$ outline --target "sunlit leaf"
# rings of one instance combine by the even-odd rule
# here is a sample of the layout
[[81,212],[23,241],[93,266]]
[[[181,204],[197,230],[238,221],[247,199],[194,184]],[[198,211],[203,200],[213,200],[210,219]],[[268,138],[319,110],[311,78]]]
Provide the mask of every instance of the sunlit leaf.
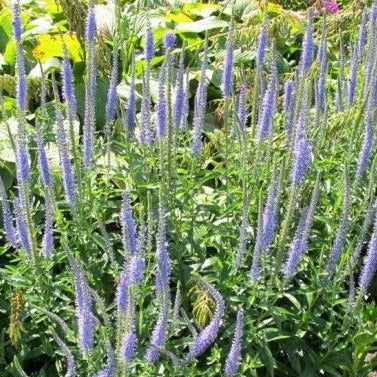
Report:
[[207,18],[213,14],[214,13],[221,10],[222,9],[221,5],[217,4],[194,3],[193,3],[188,3],[183,6],[183,12],[184,12],[191,16],[197,16],[205,18]]
[[175,31],[183,32],[187,32],[200,33],[204,31],[213,29],[224,28],[228,26],[228,23],[220,20],[215,17],[210,17],[205,19],[193,22],[187,22],[181,23],[176,26]]
[[[39,36],[38,41],[35,47],[32,51],[34,58],[41,61],[42,63],[46,62],[49,58],[54,57],[63,57],[63,44],[62,37],[58,35],[43,34]],[[78,62],[83,60],[83,52],[79,42],[75,36],[70,34],[64,34],[63,36],[68,52],[70,56],[74,62]]]

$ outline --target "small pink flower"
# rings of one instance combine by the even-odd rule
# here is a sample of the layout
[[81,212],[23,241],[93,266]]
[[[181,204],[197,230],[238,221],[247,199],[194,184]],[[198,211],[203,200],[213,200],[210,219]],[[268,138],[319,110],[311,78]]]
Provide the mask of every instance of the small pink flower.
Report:
[[321,4],[322,6],[327,12],[331,13],[335,13],[339,11],[339,4],[334,0],[321,0]]

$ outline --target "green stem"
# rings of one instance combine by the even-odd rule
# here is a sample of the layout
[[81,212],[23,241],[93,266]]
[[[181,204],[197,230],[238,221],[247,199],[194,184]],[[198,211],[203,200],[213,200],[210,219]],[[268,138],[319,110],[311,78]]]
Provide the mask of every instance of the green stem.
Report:
[[277,274],[284,258],[284,247],[285,247],[290,228],[291,222],[293,216],[295,205],[297,201],[297,195],[299,191],[299,186],[293,185],[290,189],[287,208],[286,211],[286,215],[282,224],[282,228],[280,236],[275,263],[275,274]]
[[224,121],[225,143],[225,168],[226,190],[226,205],[227,221],[228,227],[230,224],[229,210],[230,198],[230,189],[229,184],[230,186],[229,169],[229,117],[231,97],[226,97],[225,99],[224,114]]

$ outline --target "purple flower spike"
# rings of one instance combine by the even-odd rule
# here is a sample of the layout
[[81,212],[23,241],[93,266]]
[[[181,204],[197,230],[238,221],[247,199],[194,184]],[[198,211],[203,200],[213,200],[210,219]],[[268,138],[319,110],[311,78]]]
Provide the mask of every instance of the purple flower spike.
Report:
[[3,219],[3,223],[5,234],[7,241],[11,244],[13,248],[17,249],[17,241],[14,227],[11,209],[8,202],[8,199],[3,181],[1,177],[0,178],[0,194],[2,210]]
[[372,31],[375,28],[377,20],[377,3],[374,1],[371,8],[369,16],[369,20]]
[[318,59],[320,63],[320,72],[318,80],[316,87],[316,107],[318,112],[323,112],[326,98],[325,94],[325,90],[327,70],[327,44],[326,40],[327,40],[325,25],[324,26],[322,33],[321,41],[318,53]]
[[306,173],[310,159],[310,151],[311,153],[310,145],[307,139],[305,129],[303,115],[302,113],[298,122],[297,127],[295,139],[293,153],[293,164],[291,174],[291,180],[293,185],[299,185],[303,183]]
[[22,28],[21,17],[21,13],[20,4],[18,0],[13,2],[13,7],[12,11],[13,15],[12,26],[13,36],[17,43],[21,42]]
[[174,122],[176,129],[180,128],[184,114],[185,97],[184,80],[184,49],[182,48],[180,56],[179,66],[177,76],[177,82],[175,94],[174,109]]
[[60,165],[62,173],[62,177],[64,190],[67,201],[72,208],[75,204],[76,199],[75,196],[75,182],[73,170],[68,151],[68,148],[65,131],[63,117],[60,107],[60,103],[58,103],[58,94],[55,80],[53,79],[52,81],[55,100],[56,101],[55,108],[55,113],[57,128],[57,138],[59,149]]
[[136,102],[135,93],[135,68],[134,57],[133,55],[132,62],[132,71],[131,75],[130,92],[128,100],[127,109],[127,131],[131,134],[133,133],[135,126],[135,111],[136,113],[135,106]]
[[107,362],[103,369],[94,376],[95,377],[114,377],[116,372],[115,357],[114,351],[110,344],[108,344],[107,355]]
[[309,234],[312,227],[314,215],[318,200],[319,194],[320,180],[318,175],[312,195],[309,207],[304,209],[300,220],[296,230],[294,238],[291,245],[287,260],[285,264],[284,271],[284,276],[287,278],[291,278],[295,273],[299,262],[302,255],[306,252],[308,245]]
[[146,144],[150,145],[152,143],[154,135],[151,126],[150,122],[151,114],[151,105],[149,85],[149,69],[147,66],[147,74],[143,73],[143,80],[142,95],[140,117],[140,137],[139,135],[140,144]]
[[192,153],[196,156],[200,155],[202,148],[202,141],[201,139],[204,121],[205,112],[206,108],[207,94],[206,75],[207,65],[208,43],[206,38],[204,52],[201,65],[201,74],[195,98],[194,114],[193,123],[193,130],[192,149]]
[[361,60],[363,56],[367,38],[367,26],[366,28],[367,22],[367,12],[366,8],[364,8],[360,25],[356,51],[357,51],[358,60],[360,61]]
[[335,238],[331,249],[330,253],[326,262],[325,270],[328,274],[327,279],[328,280],[332,278],[335,272],[337,264],[341,256],[346,240],[347,231],[348,227],[348,217],[350,209],[350,189],[348,179],[346,176],[346,182],[344,192],[342,215]]
[[53,205],[51,195],[47,189],[45,192],[45,223],[43,239],[42,243],[43,247],[43,255],[48,259],[52,254],[54,249],[53,226]]
[[87,170],[89,169],[91,164],[92,136],[92,119],[93,115],[90,109],[91,105],[89,97],[90,96],[90,92],[86,84],[85,107],[85,113],[83,129],[83,161],[84,169]]
[[114,51],[113,58],[113,62],[111,74],[110,83],[108,91],[106,107],[106,119],[107,131],[106,129],[107,135],[109,131],[108,128],[114,117],[116,108],[117,100],[117,92],[116,87],[117,89],[118,73],[118,55],[116,51]]
[[157,262],[156,287],[158,294],[163,292],[167,294],[166,290],[169,289],[171,268],[170,263],[170,258],[169,253],[167,248],[166,233],[165,211],[160,202],[159,213],[159,223],[157,243],[157,249],[156,254]]
[[247,114],[246,101],[247,87],[246,83],[243,82],[240,90],[238,102],[238,120],[239,118],[241,132],[245,132],[246,130]]
[[132,212],[130,195],[128,191],[124,190],[122,197],[122,204],[120,216],[120,220],[122,225],[122,236],[124,249],[127,254],[131,254],[136,252],[137,248],[137,244],[136,227]]
[[94,340],[94,329],[95,325],[92,310],[93,303],[89,285],[82,268],[78,264],[72,255],[68,251],[69,262],[72,270],[74,285],[76,308],[76,314],[78,327],[79,345],[82,352],[86,352],[93,347]]
[[312,64],[314,55],[314,50],[313,27],[312,23],[313,13],[309,8],[307,18],[308,22],[303,41],[302,46],[302,53],[300,63],[300,72],[302,76],[305,72],[309,69]]
[[301,184],[304,180],[310,159],[310,146],[306,138],[301,138],[303,139],[299,140],[295,146],[294,154],[294,158],[295,158],[293,167],[292,172],[292,183],[296,185],[297,184]]
[[167,109],[166,92],[166,88],[167,72],[168,66],[165,61],[162,67],[160,72],[159,79],[158,102],[157,100],[157,139],[161,139],[165,137],[167,133]]
[[43,139],[41,135],[40,136],[40,131],[38,128],[36,140],[37,141],[38,157],[38,165],[42,183],[45,187],[49,187],[52,185],[52,181],[49,164],[47,157]]
[[18,106],[21,110],[25,111],[27,107],[27,86],[25,70],[24,65],[24,61],[23,54],[21,46],[20,45],[17,49],[17,57],[16,61],[17,71],[17,76],[16,97],[16,101]]
[[83,161],[84,169],[87,170],[91,167],[92,159],[92,143],[95,126],[96,95],[97,77],[96,57],[95,44],[95,39],[93,39],[88,41],[86,62],[88,69],[85,90],[85,114],[83,130]]
[[63,98],[65,102],[69,108],[69,116],[73,118],[76,113],[76,99],[73,84],[72,85],[73,79],[73,74],[71,65],[69,59],[67,50],[65,45],[63,46],[64,54],[62,65],[62,84],[63,82],[62,90]]
[[136,254],[132,256],[128,262],[127,279],[128,277],[129,284],[139,285],[141,282],[145,265],[145,260],[141,255],[137,254]]
[[21,42],[22,27],[21,20],[21,13],[20,4],[18,0],[13,2],[13,16],[12,25],[13,35],[16,42],[16,71],[17,75],[16,98],[19,109],[25,111],[27,106],[27,87],[23,52]]
[[365,128],[364,133],[363,144],[361,149],[359,155],[357,166],[357,170],[356,174],[360,177],[364,175],[366,171],[372,153],[372,149],[374,144],[375,135],[374,126],[374,120],[375,118],[373,106],[373,96],[369,96],[368,106],[365,117]]
[[141,282],[145,265],[145,259],[140,255],[135,253],[127,261],[127,265],[121,275],[120,281],[117,288],[116,295],[116,304],[119,311],[124,312],[128,311],[129,297],[129,289],[132,285],[137,287]]
[[297,266],[299,261],[300,256],[307,247],[307,240],[305,236],[305,226],[307,222],[308,216],[308,208],[305,208],[301,217],[295,233],[294,238],[291,245],[287,261],[284,270],[284,275],[288,278],[294,275]]
[[200,355],[208,349],[217,337],[220,327],[221,327],[225,309],[225,305],[224,300],[220,294],[213,286],[208,283],[201,281],[201,285],[207,290],[212,297],[215,302],[216,306],[214,313],[210,322],[203,330],[194,340],[193,344],[190,346],[188,354],[186,359],[190,360]]
[[128,302],[128,292],[129,284],[127,276],[127,273],[123,272],[121,276],[121,278],[117,288],[116,295],[116,302],[118,310],[124,312],[126,311]]
[[32,246],[30,230],[27,223],[26,218],[26,210],[24,207],[20,198],[17,198],[15,202],[16,222],[18,239],[19,243],[22,247],[29,257],[31,256]]
[[349,105],[352,105],[354,102],[356,85],[357,81],[357,69],[358,55],[357,48],[356,44],[352,50],[352,52],[350,64],[350,71],[348,80],[347,95],[347,101]]
[[365,174],[371,153],[374,142],[375,137],[375,133],[373,129],[371,127],[367,127],[364,136],[363,146],[359,156],[358,164],[357,169],[357,174],[358,176],[362,176]]
[[148,25],[147,29],[146,27],[145,38],[144,55],[146,60],[149,62],[153,59],[154,55],[154,38],[153,33],[150,27],[150,25]]
[[146,355],[146,359],[149,363],[153,364],[158,360],[159,356],[159,351],[153,346],[163,347],[165,343],[167,333],[168,321],[168,307],[162,303],[160,309],[160,313],[157,321],[152,333],[151,342],[151,346],[147,348]]
[[67,345],[65,344],[55,332],[52,333],[54,339],[58,345],[61,351],[64,355],[66,358],[66,365],[67,363],[65,377],[76,377],[77,375],[76,364],[73,356]]
[[232,377],[236,376],[238,371],[241,359],[242,339],[243,335],[244,317],[244,312],[241,310],[237,312],[236,327],[231,348],[226,360],[224,371],[224,377]]
[[287,132],[287,138],[290,139],[291,137],[292,130],[293,124],[294,110],[293,85],[293,81],[288,79],[285,83],[284,88],[284,98],[283,107],[285,115],[285,125]]
[[182,110],[181,121],[179,126],[180,130],[185,130],[187,126],[187,120],[189,112],[189,86],[188,79],[187,79],[185,84],[184,87],[183,103]]
[[268,41],[268,32],[267,34],[268,19],[266,16],[263,22],[261,31],[258,37],[257,49],[256,56],[256,62],[257,66],[262,66],[264,61],[264,58],[266,53],[266,49]]
[[93,4],[90,4],[87,16],[86,22],[85,37],[87,42],[90,43],[94,41],[96,36],[97,29],[96,22],[95,12]]
[[223,68],[222,77],[221,89],[224,97],[231,97],[233,89],[233,72],[234,56],[233,34],[232,25],[229,31],[226,43],[226,52],[224,60],[224,64]]
[[124,361],[130,361],[134,358],[136,350],[137,342],[137,338],[134,327],[132,327],[124,336],[122,342],[122,344],[121,355]]
[[18,141],[17,146],[17,156],[16,160],[17,166],[17,179],[21,181],[28,181],[30,178],[30,172],[29,157],[27,149],[25,143],[21,141]]
[[377,267],[377,222],[376,220],[373,233],[371,239],[369,243],[367,254],[365,258],[359,282],[360,289],[363,294],[366,294],[373,280]]
[[239,242],[237,252],[235,258],[235,267],[238,268],[241,264],[244,258],[244,256],[246,252],[247,242],[248,240],[247,233],[249,225],[248,214],[248,207],[247,202],[248,201],[244,200],[242,213],[242,217],[239,238]]
[[277,200],[278,198],[278,191],[275,182],[271,182],[268,191],[267,198],[264,210],[263,217],[263,222],[261,244],[261,251],[265,252],[269,249],[273,240],[274,235],[276,226],[276,221],[278,206]]
[[258,221],[256,238],[254,247],[252,265],[251,264],[250,275],[250,282],[255,283],[259,280],[260,276],[260,268],[261,248],[261,244],[263,233],[263,222],[262,207],[262,203],[261,200],[259,204],[258,215]]
[[274,75],[271,75],[264,97],[263,102],[261,115],[258,122],[258,132],[257,139],[258,143],[259,143],[266,139],[270,134],[272,130],[273,120],[275,110],[276,96],[276,88],[277,84]]
[[167,33],[166,33],[163,39],[163,45],[166,50],[169,49],[173,49],[175,45],[176,39],[176,35],[170,32],[169,32]]

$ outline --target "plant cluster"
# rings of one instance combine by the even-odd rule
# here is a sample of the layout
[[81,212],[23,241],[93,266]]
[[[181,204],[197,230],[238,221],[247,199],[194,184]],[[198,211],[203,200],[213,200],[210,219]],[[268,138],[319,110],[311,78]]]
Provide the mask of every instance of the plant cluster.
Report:
[[309,9],[297,68],[291,76],[279,70],[277,44],[269,33],[270,18],[266,15],[258,31],[252,66],[235,66],[237,44],[234,16],[227,23],[219,84],[220,102],[211,93],[212,58],[209,51],[217,41],[204,35],[195,89],[187,69],[187,45],[172,31],[164,34],[158,69],[152,66],[157,50],[153,27],[148,24],[144,31],[142,71],[137,70],[135,50],[129,56],[130,73],[125,95],[120,96],[120,55],[114,44],[103,114],[95,107],[99,89],[96,41],[98,28],[93,2],[88,5],[84,35],[85,65],[83,111],[80,115],[69,48],[63,39],[61,71],[45,72],[40,64],[40,108],[29,114],[21,6],[18,0],[12,5],[12,29],[16,60],[16,109],[13,117],[2,96],[0,105],[14,164],[3,165],[0,186],[4,242],[0,250],[0,322],[3,328],[0,339],[1,376],[215,376],[367,376],[377,362],[371,356],[377,344],[374,274],[377,268],[377,220],[375,135],[377,100],[377,3],[363,10],[357,37],[346,44],[341,37],[337,65],[330,64],[326,16],[315,24],[315,9]]

